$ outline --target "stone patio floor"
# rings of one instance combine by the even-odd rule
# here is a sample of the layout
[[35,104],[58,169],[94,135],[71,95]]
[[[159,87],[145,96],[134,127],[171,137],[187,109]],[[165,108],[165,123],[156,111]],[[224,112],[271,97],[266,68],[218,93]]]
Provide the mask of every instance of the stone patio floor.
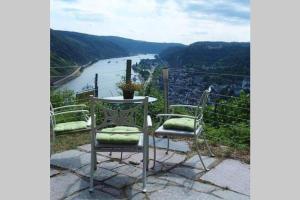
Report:
[[[243,200],[250,199],[250,166],[237,160],[213,158],[204,156],[204,161],[211,170],[206,173],[202,167],[198,155],[191,154],[189,146],[186,142],[179,142],[171,141],[170,146],[174,151],[169,151],[168,155],[165,154],[165,149],[157,149],[157,162],[154,169],[151,169],[153,162],[153,149],[150,147],[150,166],[147,179],[147,193],[141,192],[142,184],[142,153],[123,153],[123,158],[120,162],[120,153],[113,153],[110,157],[109,153],[97,153],[98,168],[95,174],[95,188],[93,193],[89,193],[90,145],[84,145],[75,149],[51,155],[50,182],[51,191],[50,194],[52,200],[65,199],[69,200],[108,199],[185,199],[218,200],[222,199],[231,200]],[[161,139],[157,139],[158,146],[163,148],[165,142]]]

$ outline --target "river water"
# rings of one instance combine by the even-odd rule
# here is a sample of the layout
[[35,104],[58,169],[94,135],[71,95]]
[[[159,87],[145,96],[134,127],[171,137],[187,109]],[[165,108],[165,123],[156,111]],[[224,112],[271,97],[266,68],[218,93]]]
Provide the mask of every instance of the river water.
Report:
[[[121,90],[117,88],[116,84],[120,81],[122,76],[125,76],[126,66],[126,60],[131,59],[133,64],[139,63],[141,59],[154,59],[155,54],[143,54],[139,55],[126,57],[114,58],[101,60],[84,69],[80,76],[74,79],[59,87],[58,89],[61,90],[67,89],[72,90],[75,92],[80,92],[85,88],[89,86],[94,87],[94,82],[95,74],[98,73],[98,86],[99,90],[98,95],[100,97],[115,96],[120,94]],[[138,76],[132,71],[132,79],[136,78],[138,83]]]

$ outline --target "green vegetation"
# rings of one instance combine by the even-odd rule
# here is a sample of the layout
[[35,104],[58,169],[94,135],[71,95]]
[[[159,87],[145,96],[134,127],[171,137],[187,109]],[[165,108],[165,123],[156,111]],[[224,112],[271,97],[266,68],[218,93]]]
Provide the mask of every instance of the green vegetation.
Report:
[[[235,151],[246,152],[249,156],[250,142],[250,95],[243,92],[241,92],[240,96],[233,98],[220,98],[215,100],[216,104],[209,105],[204,115],[205,123],[205,129],[208,139],[213,146],[225,145],[231,148]],[[157,84],[161,74],[161,68],[156,68],[153,74],[153,79],[146,89],[147,90],[140,91],[140,94],[144,94],[156,97],[158,100],[154,103],[149,105],[149,111],[155,127],[159,122],[155,115],[164,112],[164,104],[163,93]],[[87,99],[78,100],[72,91],[64,91],[60,92],[51,92],[51,102],[56,105],[53,107],[77,103],[84,103],[89,104]],[[72,135],[65,136],[58,136],[57,141],[62,140],[56,147],[57,150],[70,148],[76,146],[76,141],[78,142],[77,145],[87,143],[89,142],[87,135],[72,134],[76,139],[71,139]],[[185,109],[176,110],[176,111],[183,114],[190,114],[190,111]],[[98,105],[97,109],[101,110],[102,105]],[[71,144],[67,143],[67,139],[72,140]],[[101,121],[100,116],[97,121],[98,124]],[[137,120],[141,122],[141,119]]]
[[222,72],[244,74],[250,75],[250,43],[240,42],[197,42],[185,47],[172,47],[167,49],[163,51],[158,55],[169,63],[170,67],[179,67],[186,66],[192,68],[200,68],[206,72]]
[[[50,29],[50,67],[54,67],[79,66],[89,64],[101,59],[105,59],[132,55],[139,54],[154,53],[158,53],[165,49],[169,47],[178,46],[183,46],[182,44],[172,43],[158,43],[141,41],[118,37],[110,36],[98,36],[74,32],[54,30]],[[71,68],[63,68],[59,69],[55,68],[51,68],[51,76],[64,76],[73,72],[75,70]]]
[[[205,113],[204,112],[205,129],[208,138],[211,143],[217,145],[225,145],[233,148],[239,150],[245,150],[249,151],[250,145],[250,95],[245,93],[246,92],[241,92],[240,96],[234,98],[230,98],[226,99],[222,98],[216,99],[217,104],[209,105]],[[150,106],[149,108],[154,122],[158,124],[158,120],[155,116],[159,113],[164,113],[164,106],[163,91],[156,84],[161,75],[161,69],[157,68],[153,75],[153,80],[146,90],[147,91],[143,91],[150,96],[155,96],[159,100]],[[186,109],[181,108],[176,110],[176,112],[182,114],[191,114],[191,111]]]

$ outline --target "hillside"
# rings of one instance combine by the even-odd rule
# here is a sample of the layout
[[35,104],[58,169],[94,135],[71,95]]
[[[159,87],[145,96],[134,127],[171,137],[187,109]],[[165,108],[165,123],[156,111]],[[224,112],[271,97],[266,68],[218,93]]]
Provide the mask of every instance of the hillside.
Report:
[[98,36],[74,32],[53,30],[51,28],[50,35],[51,67],[59,66],[63,66],[75,64],[79,65],[86,64],[91,61],[116,57],[126,56],[138,54],[154,53],[156,54],[170,47],[179,46],[183,46],[182,44],[174,43],[158,43],[141,41],[124,38],[120,37],[112,36]]
[[[106,59],[116,57],[120,57],[138,54],[154,53],[157,54],[166,49],[170,47],[183,46],[182,44],[172,43],[158,43],[141,41],[124,38],[120,37],[112,36],[98,36],[80,33],[76,32],[62,31],[50,29],[50,56],[51,76],[64,76],[73,72],[75,68],[63,68],[67,66],[84,65],[93,62],[100,59]],[[52,78],[52,80],[58,80],[53,78]]]
[[53,67],[59,66],[80,65],[86,64],[99,59],[103,59],[115,57],[128,56],[129,52],[112,42],[103,40],[97,36],[90,35],[73,32],[60,31],[50,30],[50,50],[51,54],[50,61],[50,66]]
[[197,42],[185,47],[172,47],[167,49],[163,51],[158,55],[169,63],[170,67],[175,67],[188,66],[192,67],[217,69],[220,68],[229,68],[250,69],[250,43],[228,42]]
[[131,55],[140,54],[148,54],[146,53],[158,54],[162,51],[168,48],[172,47],[176,47],[180,46],[182,47],[185,45],[178,43],[165,43],[149,42],[136,40],[119,37],[113,36],[101,36],[102,39],[106,41],[112,42],[127,50]]

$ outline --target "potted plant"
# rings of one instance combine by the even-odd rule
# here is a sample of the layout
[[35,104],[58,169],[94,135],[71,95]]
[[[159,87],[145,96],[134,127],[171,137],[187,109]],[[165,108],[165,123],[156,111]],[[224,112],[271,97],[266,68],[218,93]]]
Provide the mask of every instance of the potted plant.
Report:
[[133,99],[134,95],[134,91],[139,91],[142,87],[142,85],[137,83],[134,83],[130,81],[127,83],[124,81],[120,81],[122,82],[118,83],[118,87],[123,91],[123,98],[126,99]]

